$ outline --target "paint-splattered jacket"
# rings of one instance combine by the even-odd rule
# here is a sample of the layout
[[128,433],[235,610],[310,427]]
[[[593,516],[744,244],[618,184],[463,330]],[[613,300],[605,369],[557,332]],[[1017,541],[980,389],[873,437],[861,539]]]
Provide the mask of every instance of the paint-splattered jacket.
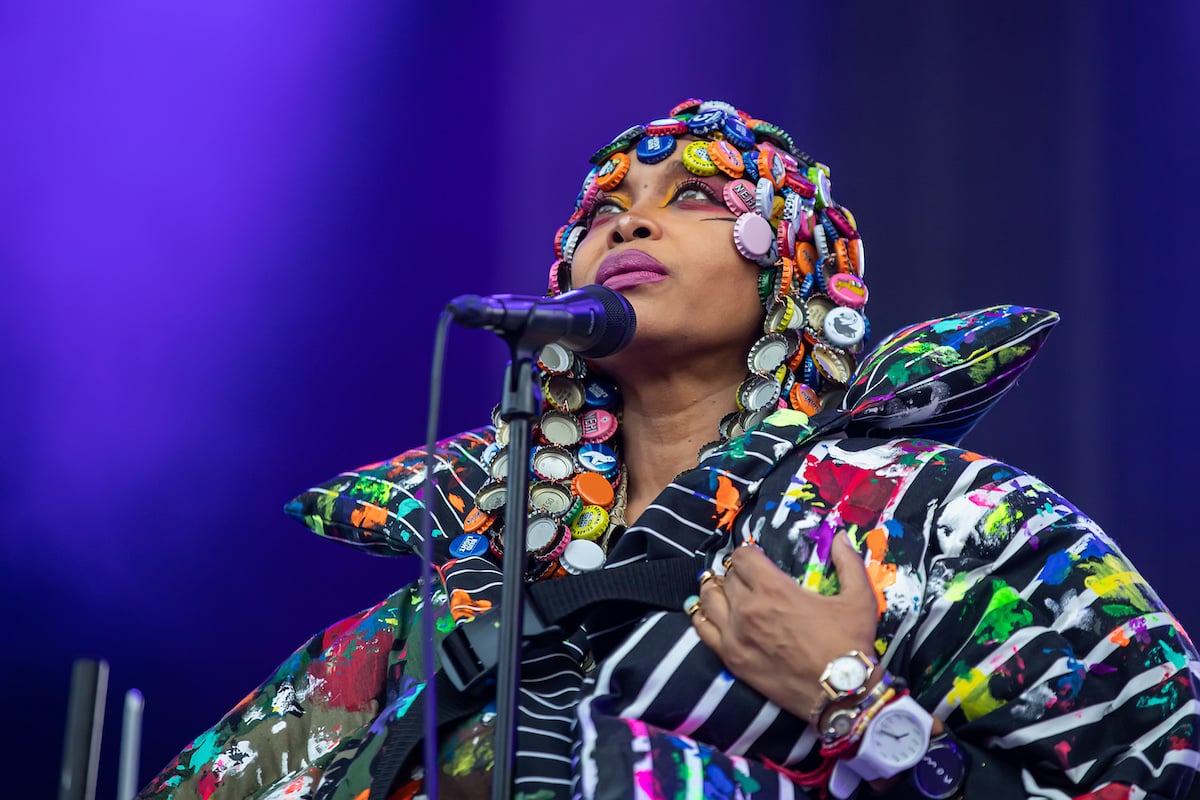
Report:
[[[887,669],[908,679],[914,698],[944,721],[971,757],[967,797],[1173,797],[1185,792],[1198,761],[1197,653],[1178,624],[1116,546],[1086,517],[1039,480],[997,462],[931,439],[879,437],[880,430],[958,438],[1028,362],[1054,317],[1023,309],[991,309],[902,331],[865,360],[838,424],[785,411],[677,479],[618,541],[608,565],[705,552],[714,562],[744,537],[754,536],[777,564],[810,589],[833,592],[827,561],[831,536],[846,529],[864,557],[881,606],[876,647]],[[806,792],[767,764],[796,765],[813,749],[812,729],[725,672],[681,612],[653,614],[601,637],[578,631],[555,652],[524,664],[518,788],[527,797],[793,797]],[[386,734],[383,722],[405,712],[421,685],[418,593],[411,587],[317,635],[214,728],[199,737],[143,791],[142,797],[365,798]],[[301,496],[290,509],[318,532],[376,551],[407,551],[418,544],[420,454],[410,453],[348,473]],[[485,476],[478,458],[493,436],[488,428],[440,444],[436,540],[445,592],[438,592],[439,630],[465,623],[499,601],[500,566],[488,555],[454,560],[446,547]],[[468,770],[488,744],[464,737],[442,770]]]

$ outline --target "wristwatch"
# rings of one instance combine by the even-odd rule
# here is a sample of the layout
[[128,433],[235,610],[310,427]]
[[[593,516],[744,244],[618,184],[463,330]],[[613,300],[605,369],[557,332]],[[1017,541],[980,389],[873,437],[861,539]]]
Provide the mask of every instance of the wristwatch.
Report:
[[912,769],[910,775],[912,782],[922,797],[932,800],[948,800],[959,796],[966,781],[967,761],[965,753],[945,733],[930,743],[930,747],[922,758]]
[[874,659],[858,650],[853,650],[833,659],[826,667],[819,679],[822,688],[831,700],[839,700],[844,698],[855,697],[863,693],[875,665]]
[[843,763],[865,781],[892,777],[917,765],[928,752],[933,719],[928,712],[909,696],[905,695],[883,707],[869,723],[854,757]]

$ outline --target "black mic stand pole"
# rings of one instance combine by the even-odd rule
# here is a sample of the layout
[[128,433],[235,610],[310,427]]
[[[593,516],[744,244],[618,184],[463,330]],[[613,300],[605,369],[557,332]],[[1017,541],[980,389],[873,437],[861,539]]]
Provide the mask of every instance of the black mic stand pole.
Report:
[[531,423],[536,414],[532,382],[534,348],[522,343],[520,334],[505,336],[510,346],[511,359],[506,369],[499,417],[508,424],[508,470],[506,489],[501,605],[501,625],[498,651],[497,714],[495,737],[492,798],[509,798],[513,796],[515,773],[515,750],[518,726],[522,630],[525,584],[527,509]]

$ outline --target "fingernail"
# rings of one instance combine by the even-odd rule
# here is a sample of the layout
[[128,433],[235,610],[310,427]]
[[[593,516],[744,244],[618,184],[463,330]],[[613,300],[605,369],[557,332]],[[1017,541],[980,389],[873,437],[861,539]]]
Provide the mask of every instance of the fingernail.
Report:
[[693,613],[693,610],[700,604],[700,598],[696,595],[688,596],[683,603],[683,610],[689,614]]

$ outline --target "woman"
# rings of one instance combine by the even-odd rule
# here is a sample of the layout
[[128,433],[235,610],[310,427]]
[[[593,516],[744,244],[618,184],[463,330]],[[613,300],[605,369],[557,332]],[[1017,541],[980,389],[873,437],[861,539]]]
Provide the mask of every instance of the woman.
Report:
[[[624,294],[638,313],[638,331],[630,348],[592,364],[552,345],[540,357],[544,410],[534,454],[528,575],[534,581],[692,556],[707,565],[682,611],[616,616],[602,612],[524,656],[518,740],[517,796],[782,797],[828,792],[843,798],[864,784],[893,796],[1165,797],[1186,794],[1196,760],[1195,649],[1152,591],[1097,526],[1036,479],[953,446],[1027,365],[1056,318],[1033,309],[997,308],[948,317],[900,331],[855,367],[866,335],[864,253],[853,216],[831,198],[827,169],[799,151],[786,133],[725,103],[688,100],[661,119],[627,130],[597,153],[570,220],[556,235],[550,292],[599,282]],[[420,674],[419,593],[409,586],[378,606],[319,634],[146,788],[143,797],[411,797],[422,788],[410,734],[428,677]],[[504,476],[526,456],[506,453],[503,424],[441,442],[435,499],[438,635],[451,637],[494,611],[499,594]],[[287,509],[317,532],[377,552],[411,552],[419,543],[421,455],[413,452],[342,475],[301,495]],[[493,707],[464,697],[438,698],[461,708],[443,728],[443,794],[487,795]]]

